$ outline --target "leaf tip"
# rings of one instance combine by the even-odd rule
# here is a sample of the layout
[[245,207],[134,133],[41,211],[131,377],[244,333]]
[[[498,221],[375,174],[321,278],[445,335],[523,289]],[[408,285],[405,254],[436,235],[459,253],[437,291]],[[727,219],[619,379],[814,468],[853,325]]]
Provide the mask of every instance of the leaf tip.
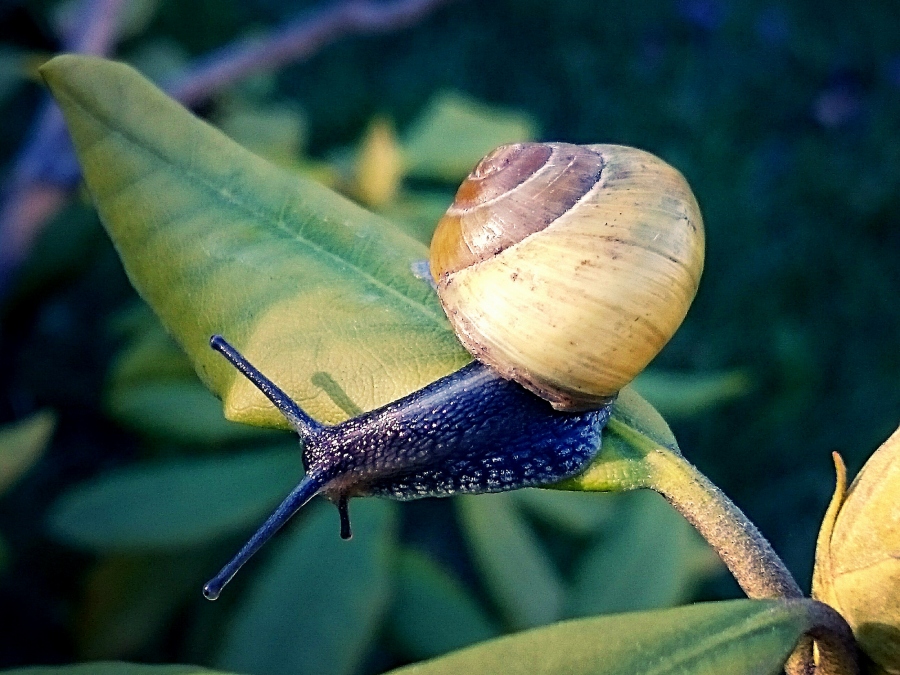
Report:
[[39,73],[52,92],[58,84],[65,79],[65,74],[70,71],[73,67],[77,67],[83,60],[91,58],[80,55],[64,53],[53,57],[41,65],[38,69]]

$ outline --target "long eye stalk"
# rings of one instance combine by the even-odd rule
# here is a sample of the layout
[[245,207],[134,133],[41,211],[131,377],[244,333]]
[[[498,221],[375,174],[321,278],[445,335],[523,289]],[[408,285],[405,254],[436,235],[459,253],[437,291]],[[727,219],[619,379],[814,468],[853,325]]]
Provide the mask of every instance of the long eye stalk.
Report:
[[213,335],[210,340],[210,347],[220,353],[264,394],[283,414],[293,429],[305,440],[319,432],[324,427],[307,414],[282,390],[245,359],[241,354],[220,335]]
[[[319,476],[308,474],[297,486],[256,532],[232,560],[211,580],[203,588],[205,598],[216,600],[224,587],[255,552],[260,549],[293,515],[316,495],[324,486],[326,481]],[[282,413],[305,444],[325,428],[302,410],[286,393],[265,376],[220,335],[212,335],[209,346],[220,353],[258,388]],[[342,535],[349,532],[346,499],[342,498],[340,503]]]

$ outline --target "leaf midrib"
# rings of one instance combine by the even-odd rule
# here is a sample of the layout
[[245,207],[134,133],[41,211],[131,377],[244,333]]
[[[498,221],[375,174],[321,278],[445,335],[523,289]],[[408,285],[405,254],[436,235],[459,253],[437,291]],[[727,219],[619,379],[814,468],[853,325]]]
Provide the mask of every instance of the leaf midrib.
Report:
[[[201,173],[172,160],[154,147],[142,143],[139,138],[130,132],[110,124],[108,120],[97,114],[78,96],[78,92],[70,90],[69,93],[72,100],[86,115],[108,130],[109,133],[118,135],[136,148],[155,158],[164,165],[169,165],[179,170],[185,177],[213,195],[213,199],[221,201],[259,222],[270,223],[274,231],[280,232],[288,239],[308,248],[314,253],[337,262],[339,267],[352,270],[365,281],[394,297],[434,322],[437,327],[442,327],[445,323],[442,316],[377,278],[367,271],[351,263],[345,259],[289,229],[282,218],[274,219],[264,217],[270,214],[254,210],[246,201],[237,198],[237,193],[230,188],[226,189],[227,196]],[[208,126],[209,130],[227,137],[220,131],[197,117],[198,122]],[[253,154],[242,147],[238,145],[244,153]],[[91,148],[86,146],[85,153],[89,152]]]
[[[714,634],[715,640],[703,640],[700,645],[691,649],[679,650],[672,656],[668,657],[664,663],[650,670],[645,671],[645,675],[665,675],[675,672],[679,672],[679,667],[690,664],[702,659],[707,653],[716,651],[724,644],[733,642],[739,638],[748,638],[769,631],[779,618],[772,615],[780,608],[774,607],[760,615],[756,614],[750,619],[745,618],[739,625],[735,625],[724,631],[719,631]],[[763,621],[757,621],[760,617]]]

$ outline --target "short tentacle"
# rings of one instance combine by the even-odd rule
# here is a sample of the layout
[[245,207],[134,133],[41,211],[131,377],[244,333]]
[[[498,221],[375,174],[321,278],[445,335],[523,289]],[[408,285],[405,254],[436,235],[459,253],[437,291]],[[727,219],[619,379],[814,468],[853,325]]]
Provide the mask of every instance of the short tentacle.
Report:
[[340,535],[342,539],[347,540],[352,539],[352,532],[349,515],[348,500],[347,495],[341,495],[338,500],[337,504],[340,517]]

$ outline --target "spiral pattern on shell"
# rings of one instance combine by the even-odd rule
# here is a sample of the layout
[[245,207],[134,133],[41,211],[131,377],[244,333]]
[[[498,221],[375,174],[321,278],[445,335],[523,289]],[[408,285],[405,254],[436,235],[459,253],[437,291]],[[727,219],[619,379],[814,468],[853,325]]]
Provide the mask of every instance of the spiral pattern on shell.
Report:
[[444,308],[463,345],[478,359],[538,394],[560,410],[584,410],[599,407],[631,380],[655,357],[681,324],[696,293],[703,266],[704,236],[699,206],[681,173],[650,153],[614,144],[582,146],[562,143],[526,143],[500,147],[484,158],[460,187],[454,203],[439,223],[431,244],[431,270]]

